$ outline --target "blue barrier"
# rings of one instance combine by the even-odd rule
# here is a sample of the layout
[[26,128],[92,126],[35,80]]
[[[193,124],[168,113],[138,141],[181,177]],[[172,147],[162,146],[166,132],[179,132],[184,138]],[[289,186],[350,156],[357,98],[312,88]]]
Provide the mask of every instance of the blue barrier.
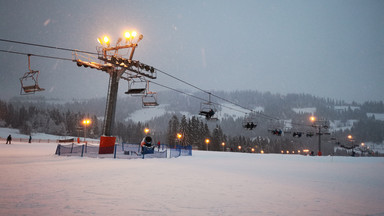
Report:
[[[59,144],[58,143],[55,154],[61,156],[70,156],[91,157],[108,158],[129,159],[144,158],[170,158],[182,156],[192,156],[192,146],[176,146],[176,148],[168,149],[168,145],[162,144],[159,149],[156,145],[156,147],[148,149],[141,153],[141,148],[139,144],[130,144],[124,143],[115,145],[113,154],[107,154],[99,155],[99,146],[93,145],[80,145],[73,143],[65,145]],[[121,145],[121,147],[118,146]]]

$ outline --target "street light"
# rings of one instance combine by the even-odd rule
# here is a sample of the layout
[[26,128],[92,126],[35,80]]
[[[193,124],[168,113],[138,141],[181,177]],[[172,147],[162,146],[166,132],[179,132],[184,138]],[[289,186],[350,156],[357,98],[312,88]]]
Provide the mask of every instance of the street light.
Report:
[[179,145],[181,145],[181,140],[183,136],[181,133],[177,133],[177,138],[179,142]]
[[224,151],[225,143],[226,142],[222,142],[223,151]]
[[210,143],[210,139],[206,138],[208,139],[205,139],[206,147],[207,152],[208,150],[208,144]]
[[150,129],[149,128],[145,128],[144,131],[145,134],[147,135],[150,131]]
[[314,123],[316,121],[316,117],[315,116],[311,116],[310,119],[310,121]]
[[82,123],[84,126],[84,141],[85,143],[87,132],[87,127],[91,122],[91,120],[89,119],[83,119]]
[[238,149],[240,152],[242,147],[240,145],[239,144]]
[[182,138],[182,134],[181,133],[177,133],[177,138],[180,140]]

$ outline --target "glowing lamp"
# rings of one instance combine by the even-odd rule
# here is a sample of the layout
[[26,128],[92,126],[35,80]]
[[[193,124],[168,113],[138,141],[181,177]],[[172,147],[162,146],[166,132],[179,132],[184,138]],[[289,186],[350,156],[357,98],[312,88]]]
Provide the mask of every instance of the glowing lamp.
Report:
[[90,124],[92,122],[88,119],[84,119],[82,123],[85,125],[85,126]]
[[109,43],[109,39],[106,35],[103,39],[104,43],[108,44]]
[[310,119],[310,121],[315,122],[316,121],[316,117],[315,116],[311,116]]
[[180,139],[182,138],[182,134],[181,133],[177,133],[177,138]]

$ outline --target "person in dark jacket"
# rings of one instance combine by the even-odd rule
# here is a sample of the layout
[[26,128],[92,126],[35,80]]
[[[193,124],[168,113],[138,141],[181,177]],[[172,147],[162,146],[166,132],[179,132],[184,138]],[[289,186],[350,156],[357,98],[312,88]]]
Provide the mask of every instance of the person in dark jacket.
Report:
[[10,134],[7,138],[6,144],[9,144],[7,143],[11,144],[12,138]]

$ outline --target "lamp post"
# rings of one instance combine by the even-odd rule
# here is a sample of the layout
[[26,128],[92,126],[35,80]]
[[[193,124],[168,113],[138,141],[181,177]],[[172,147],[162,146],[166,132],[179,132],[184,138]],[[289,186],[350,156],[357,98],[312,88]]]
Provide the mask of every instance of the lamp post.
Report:
[[177,133],[177,137],[180,147],[181,145],[181,140],[183,136],[181,133]]
[[350,143],[351,141],[351,147],[350,147],[352,150],[352,156],[355,156],[355,153],[354,148],[358,146],[359,145],[355,145],[355,140],[353,136],[352,135],[348,135],[347,138]]
[[242,148],[240,144],[238,147],[239,152],[240,152]]
[[91,120],[89,119],[84,119],[82,122],[82,123],[84,126],[84,143],[86,141],[87,131],[87,127],[91,122]]
[[210,143],[210,139],[206,138],[208,139],[205,139],[206,147],[207,152],[208,150],[208,144]]
[[225,143],[226,142],[222,142],[223,151],[224,151]]

